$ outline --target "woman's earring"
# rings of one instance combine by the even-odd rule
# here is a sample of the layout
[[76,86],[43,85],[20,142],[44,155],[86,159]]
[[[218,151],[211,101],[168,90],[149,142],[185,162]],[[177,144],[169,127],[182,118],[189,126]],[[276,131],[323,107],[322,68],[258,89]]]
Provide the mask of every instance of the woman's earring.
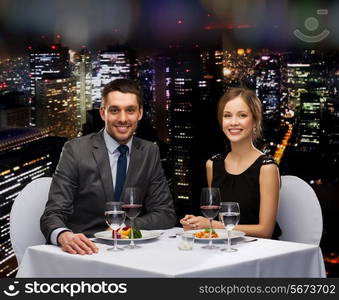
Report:
[[257,128],[255,126],[253,129],[253,134],[255,134],[257,130]]

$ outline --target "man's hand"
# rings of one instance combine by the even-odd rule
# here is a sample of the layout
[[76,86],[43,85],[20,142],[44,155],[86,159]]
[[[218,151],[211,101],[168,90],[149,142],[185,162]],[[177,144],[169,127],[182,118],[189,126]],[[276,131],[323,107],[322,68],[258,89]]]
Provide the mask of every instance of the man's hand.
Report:
[[88,239],[84,234],[75,234],[72,232],[67,231],[62,233],[58,236],[58,243],[60,244],[63,251],[73,254],[79,254],[81,255],[97,253],[98,249],[93,242]]

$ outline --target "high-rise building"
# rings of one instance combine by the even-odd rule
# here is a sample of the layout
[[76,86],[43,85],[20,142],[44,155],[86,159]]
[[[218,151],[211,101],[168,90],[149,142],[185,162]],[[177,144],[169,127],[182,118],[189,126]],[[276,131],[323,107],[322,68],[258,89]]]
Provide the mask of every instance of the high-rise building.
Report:
[[154,106],[154,91],[155,87],[154,80],[154,60],[150,57],[139,57],[136,61],[136,79],[140,86],[142,90],[143,94],[143,118],[152,124],[154,124],[154,117],[155,113]]
[[31,93],[34,96],[36,92],[36,82],[40,80],[46,79],[65,78],[70,76],[69,57],[68,48],[62,46],[58,44],[54,45],[34,48],[29,46],[30,65]]
[[75,73],[76,81],[77,97],[79,105],[80,110],[80,114],[81,124],[82,125],[86,123],[86,111],[91,110],[92,108],[92,98],[91,100],[92,92],[92,67],[91,56],[87,49],[82,49],[79,53],[75,55]]
[[9,129],[0,131],[0,277],[13,277],[17,269],[17,264],[10,240],[9,231],[9,216],[11,208],[16,197],[19,193],[30,181],[43,176],[51,176],[53,173],[60,155],[61,149],[66,139],[62,138],[48,136],[48,131],[34,128],[26,128],[22,129]]
[[92,76],[91,93],[92,103],[93,109],[99,109],[101,104],[101,88],[100,67],[100,53],[96,53],[92,55]]
[[[307,85],[311,70],[311,65],[308,63],[296,62],[298,63],[291,63],[287,63],[286,71],[287,75],[286,77],[287,81],[284,83],[287,88],[288,106],[290,111],[298,118],[301,105],[301,96],[304,94],[308,95],[308,90]],[[298,146],[301,139],[300,137],[295,139],[295,146]]]
[[324,61],[322,56],[317,54],[314,50],[306,50],[298,63],[287,63],[288,92],[289,102],[291,107],[296,113],[296,125],[297,129],[296,146],[298,151],[309,152],[315,152],[320,150],[319,146],[322,133],[321,132],[321,122],[322,108],[329,96],[329,83],[327,79],[328,77],[328,69]]
[[7,93],[0,94],[0,128],[21,127],[28,127],[30,120],[30,108],[28,104],[28,97],[25,93],[21,92],[9,92]]
[[280,84],[281,80],[280,63],[280,59],[278,55],[261,55],[257,61],[255,69],[256,71],[256,90],[257,96],[261,99],[263,108],[263,113],[264,119],[268,119],[270,120],[279,118],[279,107],[281,95],[281,89]]
[[[292,133],[288,140],[286,151],[280,165],[282,172],[292,173],[305,179],[310,181],[321,178],[320,170],[325,165],[322,156],[327,156],[326,151],[322,153],[321,145],[325,134],[323,121],[325,104],[328,103],[330,87],[331,77],[329,73],[330,64],[325,63],[324,55],[314,50],[305,50],[291,53],[286,53],[284,60],[287,64],[283,66],[283,85],[287,92],[284,96],[285,100],[284,109],[281,113]],[[312,168],[308,168],[311,160]]]
[[171,71],[170,58],[166,57],[159,56],[154,59],[154,101],[153,106],[154,110],[154,114],[151,116],[152,124],[157,131],[160,139],[169,144],[171,143],[171,98],[173,90],[172,89],[172,82],[173,80]]
[[171,105],[170,109],[171,119],[171,150],[173,162],[173,193],[176,201],[176,205],[179,215],[182,210],[192,207],[193,203],[193,175],[192,171],[193,163],[192,157],[194,132],[194,114],[193,107],[195,102],[199,101],[198,84],[200,67],[199,58],[195,53],[180,53],[172,63],[172,78]]
[[75,78],[65,78],[63,79],[47,79],[38,81],[37,86],[37,92],[36,97],[37,101],[37,126],[40,128],[49,128],[52,135],[71,138],[78,136],[81,129],[80,112],[79,106],[76,95],[76,82]]
[[4,106],[0,105],[0,128],[21,127],[28,127],[29,125],[29,119],[30,111],[29,107],[25,106],[16,106],[8,105]]
[[93,77],[93,91],[92,89],[93,104],[96,108],[100,107],[101,99],[101,91],[104,86],[111,81],[115,79],[122,78],[129,78],[131,69],[130,60],[127,51],[101,51],[98,58],[99,68],[95,70],[95,73]]
[[31,126],[36,126],[36,106],[35,99],[37,84],[39,81],[47,79],[67,78],[70,76],[69,55],[68,48],[62,46],[58,44],[53,44],[55,45],[35,47],[30,46],[28,47],[30,59],[30,81],[31,79],[30,88],[32,97],[31,102]]
[[[217,153],[224,151],[223,135],[217,118],[217,105],[219,100],[225,91],[224,88],[223,61],[223,51],[203,51],[200,55],[200,61],[202,69],[198,83],[198,96],[195,102],[195,109],[193,109],[199,113],[196,118],[207,121],[195,122],[195,138],[196,144],[199,148],[200,157],[197,157],[196,162],[202,161],[204,162],[209,158]],[[199,167],[205,176],[205,165],[200,165]],[[199,172],[199,170],[196,166],[195,174]]]
[[266,147],[265,151],[269,151],[268,145],[277,144],[280,142],[280,135],[281,127],[280,121],[281,117],[280,112],[280,106],[282,97],[281,76],[281,62],[279,54],[267,53],[264,54],[260,54],[256,60],[255,70],[256,86],[256,93],[262,103],[263,119],[263,141]]
[[200,98],[201,102],[216,103],[222,95],[223,93],[223,51],[203,51],[200,55],[201,62],[202,68],[202,76],[199,80],[198,86],[200,91]]
[[320,100],[318,95],[314,93],[305,93],[300,96],[301,103],[299,115],[298,126],[298,150],[303,151],[309,152],[318,151],[320,142],[321,130],[320,124],[321,118],[321,105]]
[[100,55],[100,67],[101,83],[101,87],[103,87],[112,80],[120,78],[127,78],[130,74],[130,62],[127,55],[126,51],[122,52],[102,52]]
[[320,146],[321,147],[321,151],[326,159],[326,165],[324,175],[328,180],[339,181],[339,175],[337,171],[339,168],[339,104],[339,99],[338,95],[332,95],[325,104],[324,109],[322,121],[322,129],[324,132],[322,143]]

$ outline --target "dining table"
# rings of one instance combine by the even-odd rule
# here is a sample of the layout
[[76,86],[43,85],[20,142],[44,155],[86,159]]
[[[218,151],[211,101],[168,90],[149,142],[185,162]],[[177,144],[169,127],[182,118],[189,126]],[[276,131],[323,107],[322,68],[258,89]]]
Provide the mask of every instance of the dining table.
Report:
[[[316,245],[244,236],[232,239],[232,247],[238,250],[234,252],[220,251],[225,245],[225,240],[213,241],[219,248],[215,249],[205,249],[201,247],[207,244],[205,240],[196,238],[192,250],[180,250],[182,227],[156,231],[148,231],[154,238],[142,239],[138,242],[139,248],[115,252],[106,250],[112,247],[112,241],[101,239],[93,239],[99,249],[98,253],[90,255],[77,255],[66,253],[58,246],[47,244],[28,247],[25,252],[16,277],[23,278],[113,278],[178,277],[194,278],[198,277],[233,278],[239,277],[256,278],[268,278],[279,277],[320,278],[326,276],[322,253],[320,247]],[[126,241],[119,242],[120,247],[126,246]]]

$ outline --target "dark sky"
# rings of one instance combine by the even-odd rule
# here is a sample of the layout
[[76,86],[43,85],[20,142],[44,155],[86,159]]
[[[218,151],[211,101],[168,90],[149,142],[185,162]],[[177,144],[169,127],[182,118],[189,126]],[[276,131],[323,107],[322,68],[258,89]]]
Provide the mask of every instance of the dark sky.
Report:
[[169,42],[191,36],[194,32],[203,29],[203,18],[206,14],[199,1],[193,0],[150,1],[104,0],[34,0],[27,1],[13,0],[6,1],[0,0],[0,40],[1,52],[8,52],[17,51],[31,43],[35,43],[43,38],[53,41],[57,34],[61,34],[63,43],[72,48],[78,48],[84,45],[101,49],[108,44],[131,42],[135,43],[137,39],[146,44]]
[[[75,50],[85,45],[91,49],[105,49],[107,44],[128,43],[143,48],[155,48],[177,43],[212,43],[216,33],[223,31],[227,43],[236,46],[254,46],[259,47],[288,45],[296,42],[292,32],[296,28],[304,29],[304,21],[309,17],[316,17],[319,21],[319,28],[314,34],[320,33],[325,27],[330,29],[331,35],[327,41],[338,46],[339,42],[337,24],[339,17],[339,4],[327,4],[323,1],[252,0],[133,0],[0,0],[0,55],[4,56],[25,51],[25,47],[43,40],[53,43],[57,34],[61,35],[63,44]],[[328,16],[317,16],[317,9],[324,9],[329,11]]]

